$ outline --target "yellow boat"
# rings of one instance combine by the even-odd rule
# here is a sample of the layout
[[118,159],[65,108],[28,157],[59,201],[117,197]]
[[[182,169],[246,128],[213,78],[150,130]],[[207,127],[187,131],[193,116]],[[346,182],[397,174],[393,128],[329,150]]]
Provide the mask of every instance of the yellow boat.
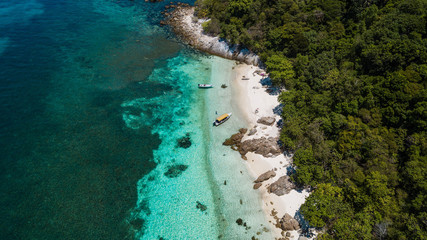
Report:
[[216,119],[213,123],[214,126],[217,126],[223,123],[229,119],[231,117],[232,113],[228,113],[224,114],[220,116],[217,118]]

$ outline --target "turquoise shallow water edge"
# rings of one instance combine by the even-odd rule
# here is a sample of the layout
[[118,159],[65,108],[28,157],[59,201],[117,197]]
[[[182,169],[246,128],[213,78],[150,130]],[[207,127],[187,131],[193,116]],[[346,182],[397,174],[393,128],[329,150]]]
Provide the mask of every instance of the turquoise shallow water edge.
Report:
[[[72,1],[28,0],[17,3],[10,1],[0,2],[0,75],[0,151],[4,154],[0,159],[0,214],[1,239],[219,239],[250,239],[253,235],[260,239],[271,239],[266,229],[259,196],[252,188],[251,179],[237,153],[221,145],[224,139],[244,125],[232,98],[231,88],[221,89],[220,84],[231,86],[234,62],[198,53],[178,43],[168,31],[157,24],[161,17],[160,12],[167,3],[96,0],[80,2]],[[234,117],[220,127],[214,129],[211,124],[218,114],[231,111]],[[196,83],[213,83],[215,88],[207,90],[199,90]],[[241,218],[247,223],[247,227],[236,225],[237,218]]]

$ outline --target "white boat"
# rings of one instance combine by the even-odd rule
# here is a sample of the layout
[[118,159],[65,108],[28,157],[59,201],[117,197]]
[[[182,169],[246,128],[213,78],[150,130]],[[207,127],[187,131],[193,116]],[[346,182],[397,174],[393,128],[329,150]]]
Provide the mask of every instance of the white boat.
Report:
[[214,86],[210,84],[198,84],[198,87],[201,88],[211,88]]
[[224,114],[220,116],[217,118],[216,119],[213,123],[214,126],[217,126],[223,123],[229,119],[231,117],[232,113],[228,113]]

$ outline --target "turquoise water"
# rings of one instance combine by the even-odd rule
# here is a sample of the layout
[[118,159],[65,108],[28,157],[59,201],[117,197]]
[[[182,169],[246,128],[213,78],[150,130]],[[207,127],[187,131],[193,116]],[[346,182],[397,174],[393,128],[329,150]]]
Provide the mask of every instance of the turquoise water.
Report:
[[[245,124],[240,120],[237,108],[231,100],[231,88],[223,89],[218,86],[223,83],[231,86],[233,62],[215,57],[208,57],[179,44],[167,30],[158,26],[161,11],[166,3],[97,0],[73,1],[28,0],[19,2],[0,2],[0,152],[0,215],[0,239],[247,239],[255,236],[261,239],[270,239],[264,228],[265,223],[258,194],[251,189],[251,181],[238,154],[221,145],[222,141]],[[218,128],[212,128],[211,124],[217,114],[233,111],[233,118]],[[197,90],[197,83],[213,83],[217,87],[207,90]],[[236,225],[237,218],[241,218],[247,223],[247,227]]]

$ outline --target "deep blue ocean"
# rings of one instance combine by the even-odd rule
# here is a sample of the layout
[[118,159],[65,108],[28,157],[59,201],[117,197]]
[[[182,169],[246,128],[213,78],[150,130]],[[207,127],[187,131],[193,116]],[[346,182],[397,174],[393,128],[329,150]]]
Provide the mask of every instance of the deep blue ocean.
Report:
[[[1,0],[0,5],[0,224],[0,239],[133,239],[132,229],[141,229],[144,220],[126,220],[137,200],[137,181],[154,168],[153,150],[158,148],[161,141],[148,124],[135,129],[126,127],[123,120],[123,102],[140,97],[151,98],[176,90],[174,83],[150,81],[146,80],[154,70],[166,67],[168,59],[187,54],[185,50],[165,29],[161,29],[158,24],[165,3],[146,3],[142,1],[114,1],[104,0],[70,1],[35,0],[13,1]],[[146,111],[151,111],[148,105]]]
[[[240,128],[246,126],[232,97],[235,62],[199,53],[180,43],[168,29],[160,26],[161,12],[169,2],[152,3],[141,0],[97,0],[75,1],[30,0],[16,1],[0,0],[0,239],[10,240],[17,239],[118,239],[252,239],[272,239],[268,229],[259,193],[252,188],[253,177],[248,172],[238,153],[222,145],[223,141]],[[233,117],[217,129],[211,126],[218,113],[233,112]],[[212,83],[217,87],[207,90],[197,90],[197,83]],[[235,223],[238,218],[244,219],[245,225]],[[192,5],[195,1],[181,1]],[[222,83],[230,87],[221,89]]]

